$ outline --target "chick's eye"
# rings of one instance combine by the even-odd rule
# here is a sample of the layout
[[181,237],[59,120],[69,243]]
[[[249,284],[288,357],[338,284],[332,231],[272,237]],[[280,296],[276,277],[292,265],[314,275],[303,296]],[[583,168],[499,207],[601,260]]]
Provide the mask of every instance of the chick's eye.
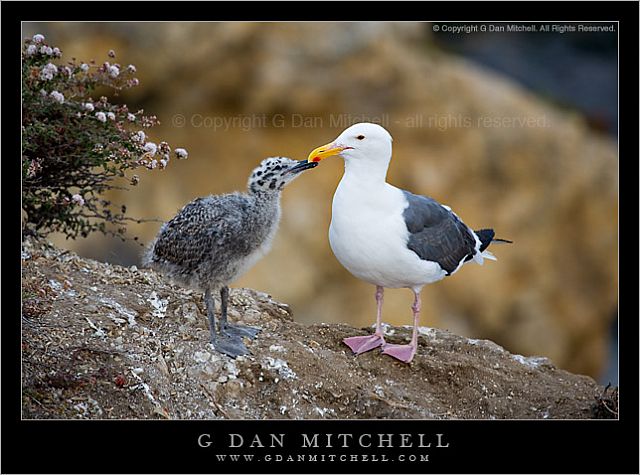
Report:
[[360,135],[356,137],[358,140],[362,140],[366,137],[364,135]]

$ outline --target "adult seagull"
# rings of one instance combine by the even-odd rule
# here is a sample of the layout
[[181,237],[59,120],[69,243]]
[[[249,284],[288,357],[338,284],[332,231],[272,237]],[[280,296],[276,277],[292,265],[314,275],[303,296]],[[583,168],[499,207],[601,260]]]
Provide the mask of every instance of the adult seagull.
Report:
[[[417,350],[417,336],[421,304],[420,293],[424,285],[438,281],[457,272],[464,263],[472,261],[482,264],[484,258],[497,260],[486,248],[493,242],[511,242],[495,238],[493,229],[474,231],[462,222],[451,209],[426,196],[420,196],[386,183],[386,176],[392,154],[392,137],[383,127],[370,123],[358,123],[344,130],[334,141],[313,150],[308,158],[308,162],[318,162],[327,157],[338,155],[344,159],[345,171],[333,197],[332,216],[329,232],[330,245],[339,262],[355,276],[376,286],[377,320],[375,334],[368,336],[354,336],[342,340],[357,355],[381,346],[384,353],[406,363],[412,360]],[[409,288],[414,292],[413,313],[413,329],[411,343],[407,345],[385,343],[382,327],[382,309],[384,288]]]

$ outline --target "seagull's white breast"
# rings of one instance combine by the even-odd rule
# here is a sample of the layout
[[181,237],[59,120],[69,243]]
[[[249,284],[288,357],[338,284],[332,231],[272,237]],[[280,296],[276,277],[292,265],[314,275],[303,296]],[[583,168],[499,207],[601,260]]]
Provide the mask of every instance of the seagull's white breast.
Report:
[[345,175],[339,185],[334,196],[332,208],[332,219],[329,231],[330,246],[339,262],[356,277],[372,284],[392,288],[419,288],[426,284],[442,279],[446,274],[437,263],[423,260],[407,247],[409,235],[402,213],[408,204],[401,190],[386,183],[378,184],[373,187],[367,186]]

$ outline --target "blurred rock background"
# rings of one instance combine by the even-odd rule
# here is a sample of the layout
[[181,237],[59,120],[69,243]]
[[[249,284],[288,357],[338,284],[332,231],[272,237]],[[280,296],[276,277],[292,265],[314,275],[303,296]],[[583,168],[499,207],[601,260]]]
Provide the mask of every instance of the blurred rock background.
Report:
[[[162,124],[149,132],[150,140],[188,149],[189,160],[172,162],[163,173],[144,174],[139,186],[113,197],[116,203],[125,203],[131,216],[169,220],[185,203],[198,196],[243,189],[250,170],[265,156],[282,155],[303,160],[310,150],[333,139],[346,126],[363,120],[381,123],[394,136],[394,156],[388,178],[393,184],[430,196],[452,207],[471,227],[494,227],[498,236],[515,240],[515,245],[493,248],[500,261],[467,266],[452,278],[424,288],[422,325],[444,328],[465,336],[492,339],[513,353],[547,356],[564,369],[617,383],[617,372],[603,373],[610,364],[610,328],[617,314],[617,152],[611,110],[615,110],[616,52],[582,45],[575,36],[559,35],[554,41],[568,41],[560,50],[544,42],[543,35],[497,34],[488,39],[467,35],[464,40],[433,34],[426,23],[33,23],[24,25],[25,36],[40,32],[67,57],[105,61],[108,49],[114,49],[118,63],[137,65],[141,86],[120,96],[132,109],[141,108],[158,116]],[[292,306],[295,319],[302,322],[347,322],[354,325],[371,325],[375,315],[374,288],[352,277],[332,256],[327,237],[333,192],[342,175],[342,162],[335,158],[302,177],[284,193],[282,226],[270,254],[236,284],[261,290]],[[73,242],[53,236],[53,241],[84,256],[126,265],[139,264],[140,247],[97,235]],[[385,295],[384,321],[410,325],[410,290],[390,290]],[[129,233],[148,243],[160,227],[160,222],[131,225]],[[576,62],[562,59],[579,53],[568,43],[577,41],[581,54],[595,58],[582,76],[575,73]],[[549,71],[538,80],[521,65]],[[590,84],[597,80],[609,88],[594,90]],[[585,83],[580,96],[576,83]]]

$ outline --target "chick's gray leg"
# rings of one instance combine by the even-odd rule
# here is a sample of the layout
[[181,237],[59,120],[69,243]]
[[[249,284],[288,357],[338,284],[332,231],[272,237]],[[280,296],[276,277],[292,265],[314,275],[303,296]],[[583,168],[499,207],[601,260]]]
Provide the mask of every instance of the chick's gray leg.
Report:
[[227,322],[227,312],[229,292],[228,286],[223,286],[220,292],[221,298],[221,315],[220,322],[221,334],[226,334],[240,338],[245,337],[253,339],[261,329],[253,327],[240,325],[232,325]]
[[239,337],[235,337],[222,333],[219,335],[216,334],[215,318],[215,302],[211,294],[210,289],[205,290],[205,301],[210,328],[210,340],[214,349],[220,353],[225,354],[234,358],[238,356],[247,354],[248,350]]
[[205,302],[206,306],[209,323],[210,331],[210,340],[211,344],[215,347],[216,343],[216,338],[215,315],[215,302],[211,295],[210,289],[206,289],[204,297]]

